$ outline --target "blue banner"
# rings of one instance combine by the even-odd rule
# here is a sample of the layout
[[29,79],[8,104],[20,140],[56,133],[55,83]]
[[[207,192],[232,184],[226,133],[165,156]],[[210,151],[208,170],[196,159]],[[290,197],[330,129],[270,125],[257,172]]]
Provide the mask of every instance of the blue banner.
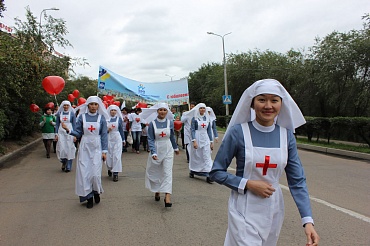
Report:
[[141,82],[129,79],[115,73],[104,67],[100,66],[99,68],[98,89],[99,93],[103,95],[114,95],[119,98],[121,97],[125,100],[139,102],[144,102],[152,104],[159,102],[165,102],[172,105],[177,105],[188,104],[189,102],[188,82],[186,78],[178,80],[163,82]]

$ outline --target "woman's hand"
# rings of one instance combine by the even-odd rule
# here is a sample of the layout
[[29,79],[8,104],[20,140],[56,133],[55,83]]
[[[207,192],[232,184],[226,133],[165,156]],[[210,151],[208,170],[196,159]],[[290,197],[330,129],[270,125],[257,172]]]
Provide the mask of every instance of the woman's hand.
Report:
[[196,141],[197,140],[193,141],[193,145],[194,149],[197,149],[198,147],[198,145]]
[[179,150],[175,150],[177,151],[174,151],[176,155],[179,155],[180,151]]
[[77,138],[75,137],[73,137],[73,142],[76,142],[77,140]]
[[58,135],[55,135],[55,136],[54,140],[57,141],[58,141]]
[[314,228],[313,224],[311,223],[307,223],[304,228],[306,236],[307,236],[307,242],[306,246],[318,246],[319,244],[319,239],[320,239],[317,233]]
[[256,195],[261,197],[264,198],[269,198],[275,191],[275,190],[271,184],[267,182],[259,180],[248,180],[246,186],[246,188]]
[[158,156],[157,155],[153,155],[152,158],[154,160],[158,160]]
[[123,141],[122,144],[124,146],[126,146],[126,141]]
[[63,130],[64,128],[67,132],[68,133],[69,133],[69,129],[68,128],[64,122],[61,123]]
[[210,144],[210,149],[213,150],[213,146],[214,148],[212,141]]
[[105,161],[106,161],[106,153],[102,153],[102,160]]

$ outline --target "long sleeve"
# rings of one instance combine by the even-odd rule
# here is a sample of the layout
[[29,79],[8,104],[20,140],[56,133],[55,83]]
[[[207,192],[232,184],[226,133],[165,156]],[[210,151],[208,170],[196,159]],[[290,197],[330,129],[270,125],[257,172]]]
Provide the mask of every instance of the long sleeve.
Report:
[[195,132],[198,128],[198,123],[195,119],[194,116],[191,121],[191,128],[190,126],[192,141],[196,140],[195,139]]
[[118,124],[118,130],[121,136],[122,140],[122,142],[125,142],[125,140],[123,126],[123,120],[120,118],[119,117]]
[[[74,113],[72,112],[70,112],[70,121],[72,125],[72,128],[75,129],[76,125],[76,117]],[[59,129],[58,127],[57,129]]]
[[100,125],[100,129],[99,134],[101,137],[101,144],[103,154],[108,152],[108,138],[107,127],[107,123],[105,118],[102,114],[101,116]]
[[72,135],[76,137],[77,138],[81,138],[83,134],[83,122],[82,115],[80,115],[77,119],[76,121],[75,128],[73,128],[72,132],[71,129],[69,129],[70,131],[70,135]]
[[150,122],[150,123],[148,127],[148,131],[147,134],[149,150],[150,150],[152,155],[156,155],[157,153],[155,145],[155,137],[154,126],[153,128],[154,121]]
[[56,132],[57,134],[60,126],[60,114],[57,114],[56,117],[56,123],[55,130],[56,128]]
[[285,168],[288,184],[290,191],[298,209],[302,219],[302,225],[309,222],[313,223],[312,217],[312,213],[306,181],[305,173],[298,155],[295,138],[292,132],[288,130],[288,162]]
[[211,142],[213,142],[212,129],[212,124],[211,121],[208,125],[207,129],[207,133],[209,138]]
[[178,150],[178,147],[176,143],[174,131],[174,123],[172,119],[170,122],[170,139],[172,146],[174,150]]
[[[243,194],[246,192],[245,187],[247,179],[243,178],[244,167],[245,163],[245,154],[243,133],[240,125],[234,125],[230,130],[223,140],[219,150],[214,161],[212,169],[210,173],[210,178],[218,183],[226,186],[233,190]],[[234,157],[236,157],[236,162],[237,166],[236,175],[227,172],[227,169],[230,165]]]
[[214,137],[214,138],[218,138],[218,134],[216,124],[216,120],[213,120],[212,123],[212,129]]

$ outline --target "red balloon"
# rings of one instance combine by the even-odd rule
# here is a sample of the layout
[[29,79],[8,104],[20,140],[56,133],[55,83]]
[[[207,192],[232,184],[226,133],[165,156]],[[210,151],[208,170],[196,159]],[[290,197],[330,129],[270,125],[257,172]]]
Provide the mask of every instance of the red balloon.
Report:
[[79,106],[85,103],[86,101],[86,99],[82,97],[81,96],[78,100],[78,106]]
[[147,108],[147,104],[143,102],[139,102],[136,106],[138,108]]
[[[115,96],[113,95],[105,95],[106,99],[106,101],[113,100]],[[103,96],[103,98],[104,98],[104,97]]]
[[103,101],[103,105],[104,104],[107,109],[109,105],[108,104],[106,101]]
[[68,96],[68,100],[71,102],[73,102],[75,100],[75,96],[73,94],[69,94]]
[[52,108],[50,109],[54,110],[54,103],[52,102],[50,102],[46,104],[44,108]]
[[79,96],[79,91],[77,89],[72,92],[74,93],[72,93],[75,98],[78,98]]
[[103,101],[107,101],[107,96],[103,96]]
[[113,104],[119,107],[120,107],[120,103],[121,105],[120,101],[114,101]]
[[35,104],[31,104],[30,106],[30,110],[34,113],[38,112],[40,110],[39,106]]
[[46,76],[42,81],[42,85],[46,92],[52,95],[56,95],[58,94],[64,89],[65,83],[64,79],[58,76]]
[[178,120],[177,120],[175,121],[174,122],[174,128],[177,132],[178,131],[180,130],[182,126],[182,122]]

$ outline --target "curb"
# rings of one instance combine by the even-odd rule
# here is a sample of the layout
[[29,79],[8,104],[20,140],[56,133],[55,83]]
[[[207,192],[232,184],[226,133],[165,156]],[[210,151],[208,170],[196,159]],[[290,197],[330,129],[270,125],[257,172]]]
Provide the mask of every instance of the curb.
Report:
[[297,147],[300,149],[302,149],[310,151],[318,152],[330,155],[335,155],[352,158],[364,160],[370,160],[370,154],[363,153],[351,151],[336,149],[323,147],[305,144],[298,144],[297,142]]
[[42,137],[38,138],[40,139],[34,140],[34,141],[27,144],[18,149],[15,150],[1,157],[0,158],[0,169],[2,166],[1,164],[10,158],[14,156],[20,152],[26,149],[27,148],[28,148],[41,141],[42,139]]

